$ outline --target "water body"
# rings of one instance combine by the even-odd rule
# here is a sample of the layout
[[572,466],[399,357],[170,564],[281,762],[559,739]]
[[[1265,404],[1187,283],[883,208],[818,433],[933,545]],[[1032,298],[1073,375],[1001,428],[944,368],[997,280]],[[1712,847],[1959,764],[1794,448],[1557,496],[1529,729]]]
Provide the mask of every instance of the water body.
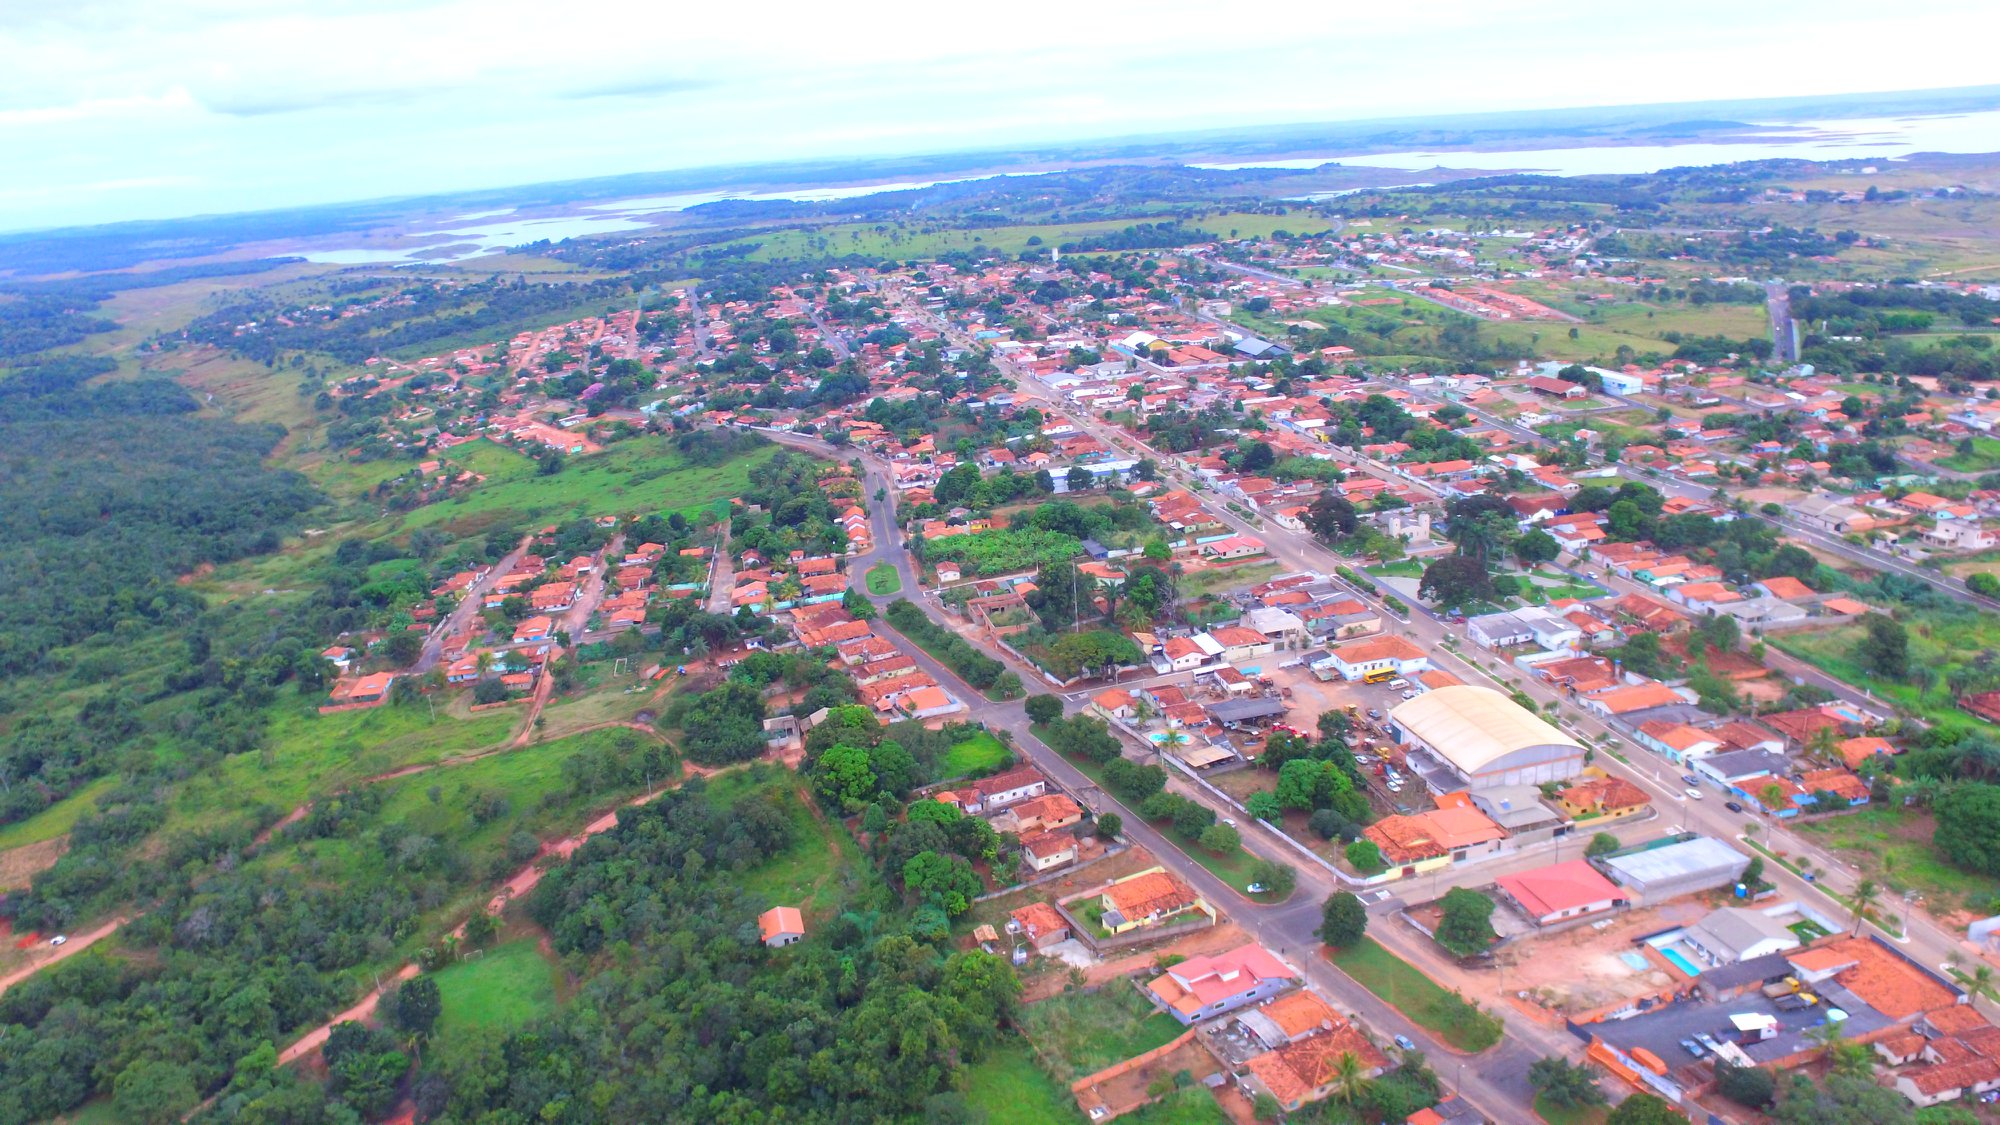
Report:
[[1763,131],[1740,143],[1695,142],[1678,144],[1582,147],[1494,151],[1404,151],[1197,164],[1193,167],[1218,170],[1261,168],[1308,170],[1325,164],[1417,170],[1435,167],[1496,170],[1523,170],[1556,175],[1645,174],[1672,167],[1696,166],[1780,158],[1821,160],[1879,158],[1888,162],[1919,152],[1976,153],[2000,151],[2000,110],[1969,114],[1916,116],[1813,122],[1794,125],[1760,124]]
[[[1417,170],[1439,167],[1491,170],[1524,170],[1556,175],[1645,174],[1671,167],[1698,166],[1775,158],[1827,160],[1855,158],[1891,161],[1919,152],[1976,153],[2000,151],[2000,109],[1967,114],[1910,116],[1759,125],[1744,141],[1483,151],[1412,151],[1342,154],[1190,165],[1201,169],[1236,170],[1255,168],[1308,170],[1325,164]],[[754,192],[729,190],[642,197],[588,204],[577,215],[513,219],[514,207],[457,215],[448,229],[413,232],[408,248],[329,249],[303,253],[306,260],[337,265],[464,261],[526,243],[652,229],[646,218],[722,201],[777,202],[826,202],[1000,177],[977,176],[902,182],[809,186]],[[1010,177],[1050,174],[1038,171],[1000,174]],[[1326,192],[1304,198],[1333,198],[1347,192]]]

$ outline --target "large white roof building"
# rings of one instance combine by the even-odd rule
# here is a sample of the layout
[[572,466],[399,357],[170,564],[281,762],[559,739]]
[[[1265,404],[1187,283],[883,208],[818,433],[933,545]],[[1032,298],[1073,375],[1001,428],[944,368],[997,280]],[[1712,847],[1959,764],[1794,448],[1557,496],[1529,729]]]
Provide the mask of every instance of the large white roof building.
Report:
[[1428,752],[1467,788],[1478,789],[1509,785],[1534,785],[1576,777],[1584,768],[1584,747],[1573,738],[1492,688],[1468,685],[1455,685],[1431,690],[1394,708],[1388,716],[1400,741]]

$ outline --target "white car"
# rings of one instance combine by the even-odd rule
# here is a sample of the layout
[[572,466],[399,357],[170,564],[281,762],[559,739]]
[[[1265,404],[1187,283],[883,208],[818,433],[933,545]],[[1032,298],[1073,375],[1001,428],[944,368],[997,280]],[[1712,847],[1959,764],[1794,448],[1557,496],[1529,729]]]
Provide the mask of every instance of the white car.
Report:
[[48,941],[51,946],[60,946],[65,944],[68,939],[66,935],[57,934]]
[[1703,799],[1703,794],[1700,789],[1693,787],[1689,787],[1685,790],[1689,798],[1695,800],[1699,800]]

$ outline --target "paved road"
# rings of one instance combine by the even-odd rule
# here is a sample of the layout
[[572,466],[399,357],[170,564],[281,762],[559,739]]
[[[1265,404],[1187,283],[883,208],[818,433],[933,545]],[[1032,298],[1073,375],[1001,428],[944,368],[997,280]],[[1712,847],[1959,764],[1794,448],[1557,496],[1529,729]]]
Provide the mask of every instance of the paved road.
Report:
[[519,545],[491,568],[485,577],[473,583],[464,593],[458,606],[427,635],[421,654],[410,674],[420,676],[426,673],[440,661],[444,642],[462,633],[479,612],[484,594],[502,577],[510,573],[525,555],[532,537],[524,537]]
[[[1525,1108],[1533,1096],[1525,1077],[1528,1065],[1544,1054],[1566,1053],[1577,1045],[1573,1038],[1502,1010],[1508,1025],[1509,1037],[1462,1069],[1456,1065],[1459,1055],[1322,960],[1315,932],[1324,898],[1339,887],[1318,868],[1300,870],[1299,890],[1283,905],[1258,904],[1207,870],[1034,735],[1021,701],[991,702],[907,638],[901,647],[930,675],[967,703],[971,717],[1007,734],[1028,759],[1098,812],[1116,811],[1125,822],[1127,837],[1147,848],[1219,906],[1249,934],[1278,953],[1339,1004],[1383,1035],[1406,1035],[1427,1048],[1448,1083],[1462,1083],[1462,1092],[1494,1121],[1531,1125],[1536,1120]],[[859,574],[881,562],[895,567],[904,582],[904,594],[948,629],[952,623],[924,596],[894,520],[893,502],[874,502],[875,489],[886,485],[886,475],[874,456],[861,454],[875,539],[873,551],[849,559],[849,574]],[[1298,855],[1287,845],[1234,809],[1220,810],[1239,819],[1246,846],[1255,854],[1297,866]],[[1408,958],[1422,958],[1399,923],[1379,921],[1374,931],[1380,940]],[[768,435],[783,445],[846,458],[856,450],[837,450],[817,438],[768,430]],[[1043,683],[1039,672],[981,644],[980,649],[1009,665],[1028,683]],[[885,604],[895,596],[868,595],[872,603]],[[1214,807],[1214,802],[1190,788],[1189,793]],[[895,633],[884,621],[876,623],[884,633]]]
[[1798,358],[1796,326],[1789,310],[1789,287],[1780,280],[1765,282],[1766,304],[1771,326],[1774,360],[1785,363],[1796,362]]

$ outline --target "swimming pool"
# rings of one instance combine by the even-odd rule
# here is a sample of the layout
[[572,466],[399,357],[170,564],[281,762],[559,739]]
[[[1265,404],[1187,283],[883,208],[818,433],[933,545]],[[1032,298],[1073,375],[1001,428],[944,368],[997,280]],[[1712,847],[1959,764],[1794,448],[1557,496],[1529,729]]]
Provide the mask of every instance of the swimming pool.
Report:
[[1656,947],[1662,955],[1691,977],[1700,975],[1702,970],[1678,950],[1671,947]]

